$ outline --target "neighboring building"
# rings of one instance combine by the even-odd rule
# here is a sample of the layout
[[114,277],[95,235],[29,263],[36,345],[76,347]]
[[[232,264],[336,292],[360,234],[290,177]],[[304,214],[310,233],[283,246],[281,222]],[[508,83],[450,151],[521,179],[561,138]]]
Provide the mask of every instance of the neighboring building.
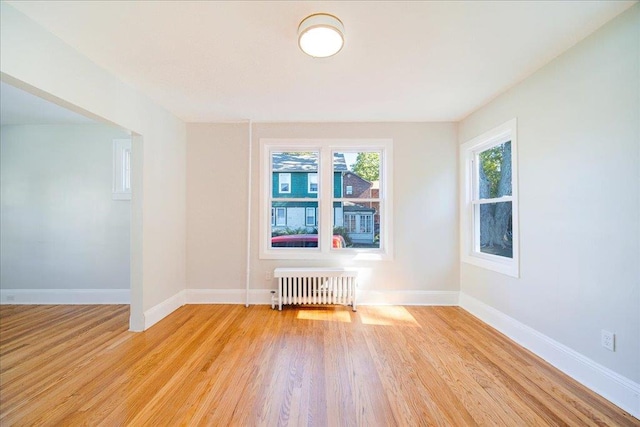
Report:
[[343,174],[343,193],[345,198],[371,198],[371,191],[372,183],[362,178],[354,172],[348,171]]
[[[374,224],[375,234],[379,234],[380,224],[380,202],[372,202],[371,207],[375,209],[374,220]],[[380,184],[379,180],[375,180],[377,181],[372,181],[371,192],[371,198],[376,199],[380,197]]]
[[[313,200],[318,198],[318,165],[315,153],[298,153],[282,152],[272,154],[272,198],[283,198],[310,199],[310,201],[274,202],[271,211],[271,219],[272,231],[303,228],[312,233],[317,226],[318,202]],[[340,153],[334,153],[334,197],[342,197],[342,175],[347,169],[344,155]],[[335,202],[334,207],[334,225],[343,226],[343,211],[341,203]]]
[[[350,238],[354,243],[367,244],[372,244],[374,241],[375,234],[379,232],[379,202],[363,202],[357,203],[345,203],[344,210],[344,225]],[[357,199],[367,199],[378,197],[379,191],[376,187],[376,196],[373,195],[373,183],[361,177],[357,174],[351,171],[343,172],[343,197]]]
[[366,244],[372,244],[374,241],[375,232],[374,221],[375,209],[357,204],[345,203],[343,210],[344,214],[344,226],[353,243]]

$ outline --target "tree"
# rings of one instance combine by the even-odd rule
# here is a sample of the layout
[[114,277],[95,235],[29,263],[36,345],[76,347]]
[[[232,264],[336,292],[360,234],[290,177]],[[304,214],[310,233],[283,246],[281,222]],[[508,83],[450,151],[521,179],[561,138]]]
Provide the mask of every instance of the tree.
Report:
[[356,161],[353,166],[353,171],[362,178],[371,181],[375,181],[379,179],[380,158],[379,153],[375,152],[359,152],[356,158]]
[[[507,142],[482,152],[479,156],[480,161],[479,176],[479,195],[481,199],[498,198],[511,194],[511,143]],[[497,202],[499,203],[484,204],[480,205],[480,244],[484,247],[493,247],[497,245],[503,248],[511,245],[511,226],[512,204],[508,202]]]

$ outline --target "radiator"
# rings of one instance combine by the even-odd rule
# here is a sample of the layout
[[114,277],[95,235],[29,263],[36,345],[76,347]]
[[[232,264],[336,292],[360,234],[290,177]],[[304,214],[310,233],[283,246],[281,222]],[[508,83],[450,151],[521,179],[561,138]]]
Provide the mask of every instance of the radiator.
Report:
[[278,279],[278,307],[280,311],[283,304],[335,304],[352,305],[353,312],[357,310],[356,301],[357,271],[340,268],[275,268],[273,277]]

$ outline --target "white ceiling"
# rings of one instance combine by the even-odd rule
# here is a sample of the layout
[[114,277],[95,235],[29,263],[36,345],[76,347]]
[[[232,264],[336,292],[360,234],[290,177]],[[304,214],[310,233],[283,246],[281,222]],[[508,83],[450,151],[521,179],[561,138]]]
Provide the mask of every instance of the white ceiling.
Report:
[[[208,122],[250,119],[257,121],[448,121],[461,119],[523,79],[627,8],[635,2],[597,1],[446,1],[442,2],[294,1],[162,1],[38,1],[28,2],[8,1],[14,6],[98,64],[141,91],[187,122]],[[317,11],[337,15],[345,24],[346,42],[342,51],[332,58],[316,59],[305,56],[297,47],[297,26],[304,17]]]
[[95,123],[94,121],[84,116],[68,110],[53,103],[19,89],[4,82],[0,82],[0,125],[51,124],[74,124]]

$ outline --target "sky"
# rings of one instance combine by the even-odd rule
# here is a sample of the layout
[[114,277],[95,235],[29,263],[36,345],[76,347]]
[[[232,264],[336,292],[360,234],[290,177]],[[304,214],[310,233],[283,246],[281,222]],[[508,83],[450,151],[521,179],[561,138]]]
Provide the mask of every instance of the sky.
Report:
[[344,153],[345,161],[349,170],[352,170],[352,167],[355,162],[356,162],[356,158],[358,153],[353,152],[349,153],[350,152],[346,152]]

